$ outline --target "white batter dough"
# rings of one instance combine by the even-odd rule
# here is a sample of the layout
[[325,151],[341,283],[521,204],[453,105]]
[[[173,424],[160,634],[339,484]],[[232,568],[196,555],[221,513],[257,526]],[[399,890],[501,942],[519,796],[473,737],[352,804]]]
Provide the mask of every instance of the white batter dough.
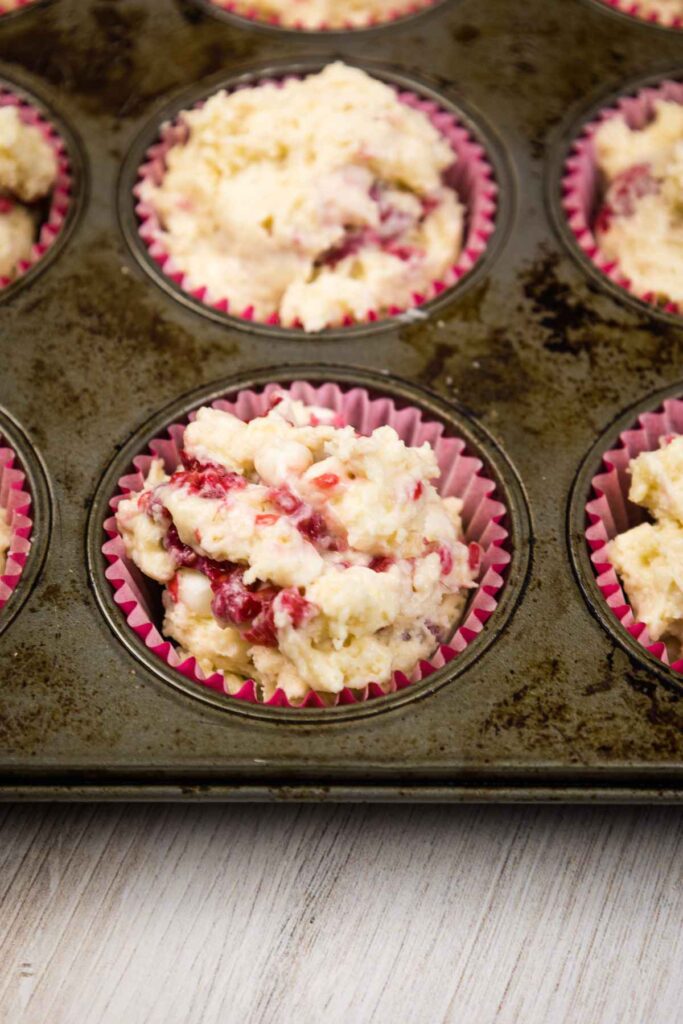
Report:
[[[385,21],[411,12],[415,7],[413,0],[245,0],[235,8],[237,13],[248,13],[263,20],[277,19],[278,23],[287,27],[297,27],[307,29],[327,28],[364,27],[375,22]],[[218,6],[227,6],[220,0],[214,0]],[[421,6],[429,6],[426,2]]]
[[632,480],[629,496],[630,500],[648,510],[654,518],[654,523],[644,523],[616,537],[607,547],[607,556],[620,576],[637,620],[645,623],[653,640],[663,640],[670,644],[675,658],[680,656],[683,639],[683,436],[670,440],[664,439],[659,450],[643,453],[630,463]]
[[423,294],[455,264],[462,245],[464,210],[454,190],[444,184],[444,173],[456,161],[454,151],[426,115],[401,103],[395,90],[358,69],[335,63],[309,78],[215,94],[200,109],[183,113],[190,138],[169,150],[163,183],[143,182],[141,196],[156,209],[162,228],[157,235],[192,289],[207,288],[206,302],[228,299],[231,311],[240,314],[251,307],[259,321],[277,314],[286,326],[300,322],[309,332],[342,322],[346,316],[363,320],[371,310],[385,314],[393,307],[412,306],[414,294]]
[[0,277],[11,278],[20,262],[30,258],[32,250],[36,228],[35,222],[29,211],[23,206],[5,197],[0,197]]
[[637,0],[637,14],[645,18],[649,16],[657,15],[660,24],[667,25],[673,24],[676,19],[683,17],[683,0]]
[[683,302],[683,105],[670,101],[656,100],[653,121],[641,130],[630,129],[622,115],[610,118],[595,133],[595,146],[598,165],[607,183],[605,203],[597,218],[596,233],[601,251],[608,259],[616,261],[636,293],[643,295],[651,293],[664,301]]
[[344,687],[363,688],[370,680],[385,685],[397,670],[408,673],[452,631],[477,574],[479,547],[463,544],[459,499],[441,498],[431,482],[440,475],[432,447],[408,448],[388,425],[365,437],[335,422],[329,410],[307,407],[283,394],[268,414],[246,423],[228,413],[204,407],[185,431],[184,468],[168,479],[159,461],[154,462],[144,489],[120,502],[116,519],[129,557],[149,576],[164,585],[164,632],[195,658],[205,672],[223,671],[229,689],[234,692],[248,676],[256,679],[266,700],[279,687],[296,703],[310,691],[335,694]]
[[52,187],[57,175],[57,160],[54,152],[37,127],[23,123],[16,106],[0,107],[0,277],[12,278],[20,261],[30,259],[37,230],[37,219],[27,206],[46,196]]

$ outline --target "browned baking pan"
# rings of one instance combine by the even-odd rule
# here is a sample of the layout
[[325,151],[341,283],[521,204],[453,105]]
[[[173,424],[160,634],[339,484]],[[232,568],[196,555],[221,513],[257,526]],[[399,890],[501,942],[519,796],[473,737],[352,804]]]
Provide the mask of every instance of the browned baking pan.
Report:
[[[682,321],[627,298],[588,266],[563,225],[560,178],[570,142],[597,105],[636,83],[683,70],[683,33],[649,27],[584,0],[446,0],[427,12],[369,32],[296,33],[214,14],[204,0],[54,0],[0,20],[0,79],[27,94],[64,131],[74,174],[69,223],[46,261],[0,294],[0,433],[14,443],[34,498],[34,543],[21,584],[0,614],[0,794],[11,799],[593,800],[677,802],[683,797],[683,687],[680,676],[635,641],[605,607],[595,583],[584,538],[586,500],[603,453],[639,413],[683,392]],[[299,712],[232,703],[170,673],[129,631],[104,576],[102,524],[111,487],[147,438],[203,401],[245,386],[299,378],[362,386],[417,405],[464,438],[489,468],[506,503],[513,555],[499,607],[467,651],[417,686],[363,706]],[[165,278],[138,243],[132,188],[136,168],[162,119],[221,84],[320,65],[341,56],[454,111],[488,149],[499,189],[496,231],[475,271],[411,317],[315,336],[267,329],[207,310]]]

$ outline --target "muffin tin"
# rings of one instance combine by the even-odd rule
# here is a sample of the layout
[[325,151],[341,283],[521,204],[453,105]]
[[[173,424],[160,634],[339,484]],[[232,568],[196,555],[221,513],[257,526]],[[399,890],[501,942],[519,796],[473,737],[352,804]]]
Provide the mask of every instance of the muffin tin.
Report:
[[[583,513],[596,463],[633,412],[658,407],[662,392],[681,394],[681,318],[656,316],[591,273],[560,236],[560,173],[565,152],[588,110],[644,77],[666,76],[683,63],[680,33],[659,31],[580,0],[451,0],[400,25],[325,37],[245,25],[204,12],[194,0],[56,0],[0,22],[0,76],[43,98],[80,141],[77,183],[87,201],[72,234],[39,276],[1,294],[0,434],[10,433],[31,479],[36,537],[20,586],[0,614],[1,717],[0,788],[6,798],[517,800],[680,800],[683,793],[683,687],[679,676],[637,644],[603,605],[588,560]],[[109,483],[154,429],[208,397],[255,383],[306,378],[364,384],[423,405],[481,448],[512,511],[513,562],[499,607],[464,654],[414,688],[355,707],[295,712],[274,708],[236,711],[220,700],[202,701],[123,640],[120,611],[103,585],[102,523]],[[500,158],[501,204],[508,220],[478,276],[411,320],[324,337],[287,336],[209,318],[150,278],[118,217],[138,139],[179,97],[227,78],[339,57],[419,82],[482,126]]]

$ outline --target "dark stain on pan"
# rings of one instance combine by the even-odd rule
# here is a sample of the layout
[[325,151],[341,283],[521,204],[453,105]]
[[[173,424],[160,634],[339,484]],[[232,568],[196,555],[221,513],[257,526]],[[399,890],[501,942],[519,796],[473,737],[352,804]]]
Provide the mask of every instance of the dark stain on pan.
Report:
[[[557,271],[560,258],[557,253],[549,253],[534,264],[524,275],[523,294],[529,300],[531,311],[538,323],[550,336],[544,343],[549,351],[577,356],[589,346],[598,326],[595,314],[569,284],[559,279]],[[601,326],[613,327],[618,326],[615,320],[602,321]]]
[[453,37],[456,43],[463,45],[469,45],[476,42],[481,36],[481,30],[475,25],[464,24],[457,27],[453,32]]
[[626,701],[634,713],[658,728],[650,736],[650,756],[676,756],[679,751],[683,729],[683,700],[681,696],[657,685],[637,668],[624,671],[622,665],[615,667],[613,658],[606,658],[602,666],[602,676],[583,689],[584,696],[592,700],[592,715],[577,715],[573,702],[564,695],[571,679],[571,670],[554,656],[534,664],[532,676],[542,671],[545,684],[527,683],[495,702],[483,725],[484,730],[492,730],[514,745],[519,734],[529,732],[538,737],[544,732],[552,737],[559,735],[568,745],[570,758],[575,755],[571,748],[582,738],[589,739],[602,755],[633,757],[641,746],[647,729],[643,728],[633,735],[622,735],[619,727],[622,721],[621,709],[615,704],[613,696],[615,688],[627,685],[632,691],[631,699]]

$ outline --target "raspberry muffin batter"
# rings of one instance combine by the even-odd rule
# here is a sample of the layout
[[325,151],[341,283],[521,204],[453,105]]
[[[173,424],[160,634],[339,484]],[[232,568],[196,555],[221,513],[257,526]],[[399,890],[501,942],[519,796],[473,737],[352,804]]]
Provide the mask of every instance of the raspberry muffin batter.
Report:
[[610,118],[594,133],[595,149],[598,166],[606,182],[605,200],[596,220],[596,236],[602,253],[609,259],[616,261],[635,293],[675,303],[683,302],[683,104],[659,99],[655,101],[653,120],[643,129],[631,129],[622,115]]
[[8,514],[5,509],[0,507],[0,576],[4,573],[7,553],[9,549],[11,538],[11,531]]
[[127,553],[144,574],[164,585],[164,633],[195,659],[205,673],[223,672],[228,690],[235,693],[247,678],[255,679],[265,700],[280,687],[291,701],[299,702],[311,691],[332,694],[365,687],[368,682],[388,683],[397,670],[407,674],[449,636],[462,612],[468,590],[475,586],[480,547],[463,543],[459,498],[441,498],[432,483],[440,474],[432,447],[408,448],[393,429],[385,425],[362,437],[326,409],[309,407],[278,392],[268,414],[246,423],[227,412],[202,407],[185,431],[181,467],[169,478],[160,460],[154,460],[143,490],[119,502],[116,519]]
[[683,17],[683,0],[637,0],[635,13],[640,17],[645,18],[656,16],[657,21],[661,24],[666,25],[671,25],[675,23]]
[[[326,28],[333,29],[350,27],[359,28],[378,22],[385,21],[407,14],[421,6],[428,6],[428,3],[417,3],[413,0],[247,0],[239,1],[233,8],[238,14],[244,14],[264,20],[275,20],[283,26],[310,29]],[[219,7],[228,7],[226,0],[212,0]]]
[[38,227],[38,218],[34,204],[47,196],[56,181],[58,168],[55,153],[38,128],[23,122],[16,106],[0,106],[0,277],[12,278],[19,263],[30,258]]
[[412,305],[414,294],[423,294],[456,263],[462,244],[464,211],[455,191],[445,183],[445,175],[456,159],[453,149],[425,114],[402,103],[394,89],[359,70],[336,62],[314,76],[215,94],[202,107],[180,115],[188,133],[186,142],[174,145],[166,154],[166,170],[159,185],[145,178],[138,195],[155,210],[159,223],[156,236],[184,276],[187,290],[201,290],[205,301],[215,303],[227,298],[230,310],[264,320],[276,317],[286,326],[299,325],[310,331]]
[[650,512],[655,522],[646,522],[618,536],[607,545],[607,557],[621,578],[637,619],[646,624],[652,641],[663,640],[672,646],[672,653],[679,657],[683,649],[683,436],[663,439],[660,450],[643,453],[631,461],[630,470],[632,478],[629,499]]

